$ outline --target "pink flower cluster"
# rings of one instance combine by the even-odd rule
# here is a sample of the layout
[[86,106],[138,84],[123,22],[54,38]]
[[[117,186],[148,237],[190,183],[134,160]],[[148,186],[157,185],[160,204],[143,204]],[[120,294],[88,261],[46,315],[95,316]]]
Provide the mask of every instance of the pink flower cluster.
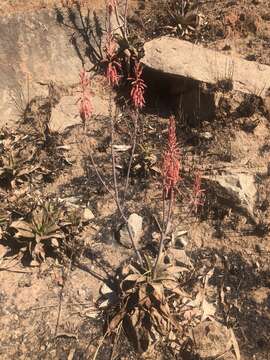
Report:
[[117,0],[107,0],[107,5],[109,12],[110,16],[111,14],[112,13],[114,8],[117,7],[118,3],[117,5]]
[[79,99],[80,104],[79,109],[80,116],[82,120],[84,123],[88,120],[89,120],[93,112],[93,108],[91,100],[91,95],[89,87],[90,87],[90,80],[84,68],[80,71],[79,77],[80,76],[81,95]]
[[177,141],[176,134],[176,130],[175,119],[172,115],[169,120],[168,137],[167,148],[164,155],[163,160],[163,190],[166,198],[177,185],[180,179],[180,174],[179,176],[180,168],[180,152]]
[[194,211],[197,215],[198,209],[199,207],[203,205],[204,201],[203,200],[205,190],[202,189],[201,184],[201,172],[199,171],[195,174],[195,178],[193,187],[193,191],[191,200],[191,204]]
[[131,99],[133,104],[136,109],[142,109],[142,108],[145,104],[145,97],[144,99],[146,85],[144,81],[141,77],[143,69],[142,68],[142,64],[137,62],[136,63],[134,67],[134,78],[130,78],[129,80],[132,80],[131,87],[132,85],[131,92]]
[[119,72],[121,68],[121,64],[116,60],[117,52],[117,45],[112,35],[108,35],[105,47],[105,49],[108,65],[107,63],[106,77],[108,82],[111,87],[119,85],[120,77]]

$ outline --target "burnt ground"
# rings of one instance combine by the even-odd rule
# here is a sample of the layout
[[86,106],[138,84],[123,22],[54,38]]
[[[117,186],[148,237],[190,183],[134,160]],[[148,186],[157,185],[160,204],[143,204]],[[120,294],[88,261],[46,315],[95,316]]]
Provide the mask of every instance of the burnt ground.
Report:
[[[81,124],[70,128],[60,135],[52,134],[52,141],[43,149],[33,135],[35,158],[39,167],[29,186],[29,178],[22,178],[11,187],[1,186],[1,199],[4,210],[8,209],[9,222],[31,212],[31,200],[39,198],[66,200],[69,204],[75,202],[79,210],[88,205],[95,217],[81,224],[75,237],[80,242],[73,249],[74,258],[49,256],[39,267],[30,266],[30,258],[23,258],[11,239],[3,239],[0,249],[0,303],[1,359],[92,359],[103,338],[104,317],[96,308],[101,283],[100,276],[106,278],[114,273],[117,267],[132,256],[132,251],[119,244],[113,235],[119,221],[114,201],[98,182],[89,160],[89,141],[95,148],[95,158],[106,178],[110,181],[108,116],[94,116],[88,125],[86,134]],[[270,267],[269,259],[270,245],[270,183],[269,170],[270,148],[269,115],[264,105],[259,101],[227,92],[224,96],[224,105],[211,121],[201,121],[200,116],[190,122],[179,119],[177,131],[181,152],[181,178],[174,216],[174,227],[188,231],[186,250],[193,262],[198,276],[214,270],[209,286],[209,295],[218,300],[222,294],[224,299],[218,310],[219,319],[233,329],[238,340],[242,359],[267,360],[270,355]],[[195,1],[183,12],[194,11],[202,15],[202,24],[194,30],[187,27],[174,8],[159,0],[149,1],[138,0],[128,18],[133,45],[140,50],[145,41],[161,35],[169,34],[228,53],[236,53],[249,60],[270,65],[270,15],[267,1]],[[135,158],[136,165],[132,170],[130,193],[126,200],[128,211],[143,215],[144,233],[140,244],[150,255],[158,250],[153,233],[158,231],[153,215],[159,217],[161,198],[160,159],[165,142],[168,116],[175,110],[160,88],[155,94],[149,83],[146,107],[140,116],[139,142]],[[237,168],[245,169],[256,175],[256,184],[259,194],[255,207],[256,223],[229,203],[222,203],[204,181],[205,201],[197,214],[187,211],[192,193],[194,173],[199,170],[206,176]],[[118,144],[127,144],[132,126],[128,114],[128,107],[123,100],[128,90],[124,87],[116,97],[120,103],[116,129]],[[140,359],[122,336],[113,350],[114,359]],[[181,355],[162,343],[148,359],[182,359]],[[8,12],[31,11],[31,2],[26,6],[20,1],[6,1],[0,8]],[[110,359],[114,342],[109,337],[102,346],[97,359]],[[119,181],[121,182],[127,165],[126,154],[117,156]],[[21,126],[11,132],[3,132],[1,140],[19,137],[28,131]],[[51,6],[50,2],[33,1],[34,9]],[[104,82],[98,76],[96,94],[104,92]],[[10,252],[2,260],[2,254],[11,248]],[[212,134],[210,138],[201,135],[206,133]],[[255,105],[250,108],[252,100]]]

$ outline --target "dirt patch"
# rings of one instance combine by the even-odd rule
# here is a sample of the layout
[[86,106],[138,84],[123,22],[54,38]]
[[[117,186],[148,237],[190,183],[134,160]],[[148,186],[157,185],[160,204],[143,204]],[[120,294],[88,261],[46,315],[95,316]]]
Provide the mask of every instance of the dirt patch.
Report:
[[[126,99],[131,89],[125,84],[115,93],[111,94],[101,74],[93,78],[94,104],[98,109],[85,128],[76,113],[78,84],[68,87],[68,93],[62,94],[54,107],[48,90],[32,104],[39,104],[32,108],[28,107],[28,123],[20,123],[10,131],[1,131],[1,194],[1,230],[0,261],[1,301],[0,322],[1,344],[0,355],[2,359],[93,359],[97,348],[102,345],[97,359],[109,359],[113,352],[115,359],[140,359],[122,335],[115,346],[113,336],[103,341],[104,317],[97,305],[104,279],[111,279],[119,265],[132,262],[133,251],[120,245],[117,235],[121,221],[114,201],[99,182],[90,160],[90,152],[94,148],[95,161],[107,182],[112,183],[110,156],[110,107],[113,94],[113,107],[119,106],[116,116],[115,136],[117,148],[117,180],[122,184],[128,167],[128,145],[133,124]],[[209,278],[205,296],[216,308],[219,321],[233,330],[239,343],[242,360],[265,360],[269,357],[270,311],[269,295],[270,211],[269,198],[270,194],[269,159],[270,148],[269,115],[257,93],[250,97],[219,88],[214,90],[219,99],[218,110],[207,119],[197,116],[183,118],[172,94],[165,96],[162,77],[154,85],[150,77],[147,95],[147,104],[140,116],[138,139],[130,181],[131,190],[125,200],[130,213],[140,214],[143,218],[143,233],[139,244],[150,257],[158,251],[159,228],[157,219],[162,219],[161,208],[162,198],[161,163],[169,116],[173,111],[177,118],[177,134],[181,156],[181,182],[177,193],[173,218],[173,238],[166,239],[165,248],[175,247],[174,256],[179,256],[184,249],[194,267],[190,276],[183,286],[184,290],[194,295],[199,288],[204,288],[202,279]],[[177,36],[226,53],[235,53],[249,60],[270,64],[268,7],[266,1],[222,1],[199,3],[193,1],[180,17],[165,6],[164,1],[140,1],[131,3],[129,17],[131,41],[139,55],[145,41],[161,35]],[[57,222],[59,228],[71,242],[64,257],[52,251],[40,267],[29,266],[31,259],[22,255],[26,247],[17,243],[14,229],[8,238],[4,235],[10,223],[22,218],[30,224],[32,210],[43,198],[60,201],[64,214]],[[252,204],[252,216],[243,210],[243,204],[236,206],[233,189],[239,189],[241,181],[236,181],[225,188],[224,181],[219,183],[220,193],[210,185],[227,174],[248,174],[256,191],[256,197]],[[72,1],[29,1],[5,1],[0,6],[2,14],[20,14],[63,6],[68,7]],[[187,359],[187,355],[177,350],[175,340],[167,339],[155,348],[148,359]],[[204,201],[196,210],[187,212],[193,199],[195,173],[202,173]],[[24,163],[28,170],[21,174],[8,156],[10,147],[20,159],[26,150],[30,151]],[[216,329],[199,329],[197,354],[191,358],[204,358],[207,345],[199,335]],[[47,124],[47,117],[55,116],[55,128],[36,126],[42,133],[32,132],[35,126],[32,117]],[[187,27],[187,12],[203,15],[201,24]],[[81,1],[86,8],[90,3],[91,11],[104,7],[104,1]],[[66,215],[72,213],[76,218],[78,210],[79,216],[77,227]],[[225,355],[230,357],[230,350],[223,343]],[[58,132],[64,122],[69,124]],[[50,138],[55,141],[51,147]],[[57,80],[52,83],[60,86]]]

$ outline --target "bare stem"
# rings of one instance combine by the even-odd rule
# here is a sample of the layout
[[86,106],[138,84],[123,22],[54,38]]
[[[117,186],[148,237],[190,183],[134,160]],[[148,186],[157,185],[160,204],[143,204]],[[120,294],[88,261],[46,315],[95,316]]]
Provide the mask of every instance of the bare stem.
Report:
[[128,0],[126,0],[125,4],[124,17],[123,24],[121,24],[120,18],[118,12],[118,8],[116,5],[115,9],[115,13],[116,21],[118,25],[118,28],[120,28],[122,33],[123,38],[127,41],[127,18],[128,4]]
[[162,201],[162,229],[163,233],[165,229],[165,218],[166,206],[165,197],[165,193],[163,190]]
[[137,111],[134,117],[134,126],[133,143],[131,153],[129,161],[128,169],[126,178],[126,182],[124,192],[124,200],[128,189],[130,174],[132,164],[134,156],[136,146],[137,142],[138,123],[138,118],[139,116],[138,111]]
[[114,198],[119,212],[125,223],[132,245],[132,246],[141,265],[143,265],[143,261],[139,251],[138,250],[134,240],[134,235],[133,237],[132,231],[129,225],[128,220],[125,215],[121,205],[120,203],[119,196],[117,177],[116,170],[116,164],[114,146],[114,120],[112,114],[112,92],[110,88],[109,110],[109,114],[111,121],[111,146],[112,168],[113,175],[114,191]]
[[124,18],[124,33],[126,39],[127,37],[127,20],[128,4],[128,0],[126,0],[125,3]]
[[[166,238],[168,232],[171,219],[172,212],[174,199],[174,189],[172,188],[171,190],[170,197],[168,213],[167,217],[166,222],[167,223],[163,224],[163,230],[161,234],[161,239],[160,239],[158,255],[156,259],[155,266],[154,264],[153,276],[155,279],[156,275],[157,267],[161,260],[162,255],[164,248],[164,241]],[[164,207],[165,209],[165,197],[163,197],[163,211],[165,215]]]
[[97,164],[96,164],[92,154],[90,150],[90,154],[89,154],[91,162],[92,165],[99,180],[108,192],[110,195],[114,196],[113,192],[111,190],[101,175],[99,170]]

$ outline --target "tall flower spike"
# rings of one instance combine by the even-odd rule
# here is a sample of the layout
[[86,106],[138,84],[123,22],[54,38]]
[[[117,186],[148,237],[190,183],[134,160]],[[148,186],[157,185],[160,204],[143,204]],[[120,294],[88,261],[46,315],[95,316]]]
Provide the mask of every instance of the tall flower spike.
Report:
[[105,47],[105,49],[107,60],[107,64],[106,77],[108,82],[112,87],[118,85],[119,85],[120,77],[119,72],[121,68],[121,64],[116,60],[117,49],[117,45],[115,41],[114,40],[112,35],[108,35]]
[[107,0],[107,5],[110,15],[116,6],[117,8],[117,0]]
[[168,197],[171,192],[177,185],[180,179],[180,174],[179,176],[180,168],[180,151],[177,143],[176,134],[176,130],[175,119],[172,115],[169,120],[168,137],[167,148],[164,154],[163,159],[163,189],[165,197]]
[[204,194],[205,190],[202,189],[201,184],[201,176],[202,176],[200,171],[198,171],[195,175],[194,183],[193,187],[193,191],[191,199],[191,205],[196,215],[199,207],[203,205],[204,201]]
[[87,120],[89,120],[93,112],[93,108],[91,100],[91,95],[89,87],[90,87],[90,80],[84,68],[80,71],[79,77],[80,75],[80,79],[81,95],[79,99],[80,105],[79,109],[80,115],[80,116],[84,124],[85,124]]
[[143,79],[141,78],[143,69],[141,63],[137,62],[134,67],[134,76],[133,78],[129,78],[129,80],[132,80],[131,87],[132,85],[131,92],[131,99],[133,104],[136,109],[142,109],[142,108],[145,104],[145,96],[144,98],[145,93],[146,85]]

